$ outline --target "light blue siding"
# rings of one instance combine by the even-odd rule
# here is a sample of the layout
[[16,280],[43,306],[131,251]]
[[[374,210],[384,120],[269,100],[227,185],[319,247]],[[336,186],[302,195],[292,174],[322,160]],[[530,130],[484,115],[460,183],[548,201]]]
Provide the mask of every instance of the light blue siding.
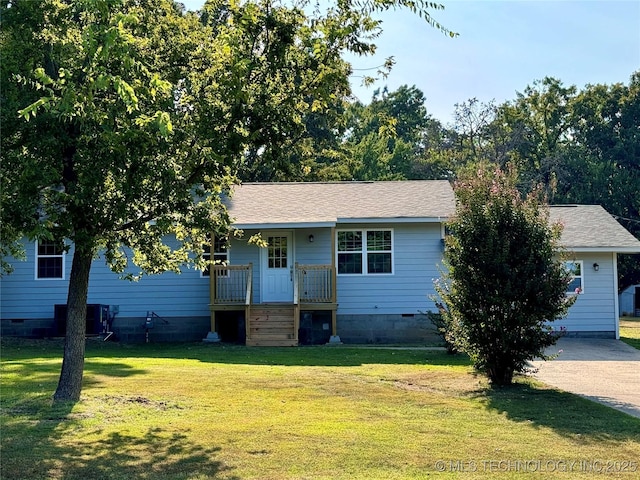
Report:
[[392,227],[388,225],[342,225],[337,228],[347,230],[362,228],[393,228],[393,273],[389,275],[338,275],[337,281],[338,299],[338,315],[375,314],[381,315],[396,314],[415,314],[435,309],[429,296],[434,294],[433,280],[440,276],[439,267],[442,263],[441,226],[435,224],[397,224]]
[[259,232],[257,231],[245,230],[243,238],[232,238],[230,242],[229,255],[229,261],[231,265],[246,265],[252,262],[253,266],[252,284],[253,290],[252,301],[259,304],[260,298],[259,292],[260,288],[260,248],[256,246],[247,243],[248,239],[253,235]]
[[[200,276],[200,271],[193,269],[184,269],[181,274],[167,273],[160,275],[145,276],[138,282],[125,281],[109,270],[101,256],[93,261],[90,278],[88,296],[88,303],[119,305],[119,317],[144,317],[147,311],[153,311],[163,317],[184,317],[209,315],[209,278]],[[22,319],[53,318],[54,304],[65,304],[67,300],[68,282],[74,250],[72,246],[66,255],[64,279],[35,280],[35,259],[33,241],[26,244],[27,261],[12,261],[15,271],[11,274],[0,279],[1,296],[0,309],[0,319]]]
[[[331,264],[332,257],[331,246],[331,228],[317,228],[315,229],[301,229],[295,231],[295,261],[301,264]],[[309,242],[309,235],[313,235],[314,239],[313,243]]]
[[[617,320],[615,309],[615,303],[617,299],[617,282],[614,277],[615,270],[614,265],[614,253],[576,253],[575,259],[583,262],[583,285],[584,293],[578,295],[578,299],[571,308],[567,317],[552,324],[556,328],[565,327],[568,333],[577,332],[616,332]],[[599,265],[599,270],[595,271],[593,267],[594,262]]]
[[[393,228],[393,273],[389,275],[339,275],[337,281],[339,317],[356,316],[417,314],[435,309],[430,296],[434,294],[433,280],[441,276],[442,260],[441,228],[439,224],[398,223],[394,225],[339,225],[336,229]],[[88,303],[119,305],[119,317],[143,318],[147,311],[153,311],[163,317],[209,317],[209,280],[194,269],[186,269],[180,274],[169,273],[143,277],[138,283],[122,280],[108,269],[102,257],[93,261],[89,289]],[[14,263],[15,272],[0,279],[0,319],[53,319],[54,305],[66,303],[73,248],[65,256],[65,280],[35,280],[35,249],[32,241],[26,245],[27,261]],[[555,328],[565,327],[570,334],[576,332],[617,332],[616,306],[615,255],[611,253],[586,254],[578,253],[575,260],[583,261],[583,291],[566,319],[552,323]],[[303,264],[330,264],[333,257],[331,231],[330,227],[294,230],[294,261]],[[229,251],[230,263],[235,265],[253,263],[253,301],[259,304],[261,297],[261,278],[260,273],[262,249],[247,243],[247,239],[258,231],[247,231],[242,239],[232,239]],[[594,271],[592,263],[599,263],[599,271]],[[314,241],[309,243],[309,235],[314,235]]]
[[[294,250],[293,261],[302,264],[331,264],[331,228],[317,228],[315,229],[303,229],[295,230],[293,236]],[[262,248],[247,243],[247,239],[260,232],[256,230],[246,230],[243,237],[239,239],[233,238],[231,242],[230,253],[230,263],[236,265],[244,265],[253,262],[253,303],[261,303],[261,274],[260,270],[262,257],[265,253]],[[314,235],[314,241],[309,243],[309,235]],[[279,230],[267,230],[272,233]],[[281,230],[286,233],[291,230]]]

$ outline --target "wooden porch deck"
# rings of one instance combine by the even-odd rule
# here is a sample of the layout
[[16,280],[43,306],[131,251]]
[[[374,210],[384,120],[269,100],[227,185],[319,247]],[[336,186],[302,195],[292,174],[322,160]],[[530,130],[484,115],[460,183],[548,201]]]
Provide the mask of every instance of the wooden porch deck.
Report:
[[294,292],[292,303],[273,303],[253,304],[252,299],[252,264],[231,266],[215,265],[211,268],[210,286],[211,300],[210,306],[211,316],[211,331],[216,332],[215,314],[218,311],[245,311],[246,346],[297,346],[301,311],[316,310],[327,310],[332,312],[332,334],[336,336],[336,273],[333,265],[300,265],[296,263],[293,288]]

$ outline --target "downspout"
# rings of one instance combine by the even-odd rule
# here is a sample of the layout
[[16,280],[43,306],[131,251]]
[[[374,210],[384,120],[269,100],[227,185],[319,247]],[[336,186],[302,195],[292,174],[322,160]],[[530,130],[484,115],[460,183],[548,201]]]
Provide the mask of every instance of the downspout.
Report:
[[619,322],[619,307],[618,284],[618,279],[617,256],[617,252],[612,252],[613,260],[613,274],[614,278],[613,287],[614,300],[615,330],[615,337],[618,341],[620,339]]
[[329,341],[330,344],[342,344],[341,340],[337,332],[337,263],[336,240],[336,229],[334,225],[331,229],[331,260],[332,268],[331,272],[332,278],[332,301],[334,304],[331,309],[332,323],[332,334]]

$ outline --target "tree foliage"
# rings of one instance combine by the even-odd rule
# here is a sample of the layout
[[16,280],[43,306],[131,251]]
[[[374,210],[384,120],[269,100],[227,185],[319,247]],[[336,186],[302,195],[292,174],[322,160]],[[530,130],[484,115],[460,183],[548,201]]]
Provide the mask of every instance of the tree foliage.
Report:
[[415,179],[418,174],[416,159],[422,157],[439,125],[427,112],[424,94],[414,86],[400,86],[397,91],[376,90],[370,103],[366,105],[359,101],[348,103],[345,107],[341,129],[337,131],[332,153],[310,167],[316,178],[324,180],[392,180]]
[[443,8],[431,2],[402,0],[329,3],[325,10],[306,1],[287,4],[274,0],[208,1],[200,13],[184,12],[181,4],[168,0],[3,0],[0,15],[2,117],[1,210],[2,257],[5,267],[7,254],[20,256],[20,237],[48,239],[75,246],[69,282],[67,332],[62,370],[55,400],[78,400],[81,389],[84,356],[85,310],[91,261],[100,253],[114,271],[134,277],[141,273],[177,272],[188,263],[204,268],[203,247],[212,232],[226,232],[230,223],[220,198],[243,170],[287,170],[279,151],[293,148],[308,137],[309,118],[316,115],[331,119],[348,93],[349,64],[341,58],[346,50],[362,55],[372,53],[382,25],[370,15],[375,11],[403,6],[421,15],[430,23],[446,32],[426,10]]
[[511,383],[514,373],[525,371],[528,360],[545,356],[544,349],[555,343],[557,337],[549,323],[566,314],[575,297],[566,295],[569,276],[559,257],[561,225],[550,225],[547,206],[541,189],[536,189],[523,198],[516,186],[518,177],[514,168],[504,171],[498,168],[479,167],[473,174],[456,181],[455,188],[457,206],[455,215],[448,223],[449,235],[446,240],[446,258],[449,270],[441,281],[436,282],[436,290],[440,297],[441,313],[449,331],[448,339],[459,349],[469,354],[478,370],[486,374],[494,385],[507,385]]

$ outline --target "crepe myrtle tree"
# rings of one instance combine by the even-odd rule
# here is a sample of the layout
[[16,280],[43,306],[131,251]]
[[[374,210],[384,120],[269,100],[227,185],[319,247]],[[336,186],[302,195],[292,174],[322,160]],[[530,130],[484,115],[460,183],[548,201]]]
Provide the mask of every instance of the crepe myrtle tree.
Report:
[[545,348],[554,344],[559,337],[549,323],[564,316],[577,297],[566,293],[570,277],[562,260],[564,253],[559,243],[562,225],[550,223],[548,206],[541,188],[537,188],[524,197],[517,188],[518,173],[510,167],[505,171],[495,167],[481,166],[470,175],[465,175],[455,184],[456,212],[447,224],[446,253],[447,273],[435,282],[436,302],[445,325],[445,337],[456,348],[469,354],[476,369],[487,375],[491,383],[498,386],[511,384],[515,373],[526,371],[528,361],[537,357],[545,358]]
[[234,182],[238,168],[248,151],[285,151],[305,137],[305,114],[327,112],[349,95],[350,64],[341,57],[347,50],[363,56],[374,52],[381,24],[370,15],[382,9],[405,7],[424,17],[429,24],[449,34],[426,12],[442,6],[420,0],[374,0],[329,2],[324,9],[306,0],[289,4],[272,0],[209,0],[199,12],[186,12],[180,3],[166,0],[0,0],[2,162],[0,166],[0,223],[2,268],[10,268],[5,256],[21,256],[20,237],[45,239],[74,247],[69,283],[67,329],[62,369],[54,401],[78,401],[81,392],[85,343],[85,315],[90,268],[99,251],[113,271],[133,277],[143,273],[179,272],[186,263],[205,268],[203,247],[211,233],[225,234],[230,222],[220,198]]

